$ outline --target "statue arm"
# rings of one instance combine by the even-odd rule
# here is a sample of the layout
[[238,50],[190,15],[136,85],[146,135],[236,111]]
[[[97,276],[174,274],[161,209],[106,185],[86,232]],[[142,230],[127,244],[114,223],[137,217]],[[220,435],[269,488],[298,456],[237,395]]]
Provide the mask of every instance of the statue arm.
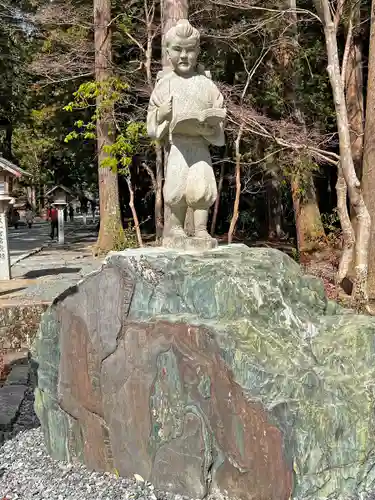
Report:
[[169,121],[164,121],[159,124],[158,115],[158,110],[160,106],[161,102],[156,87],[152,93],[149,104],[147,116],[147,130],[148,134],[152,139],[161,140],[168,134],[169,126]]

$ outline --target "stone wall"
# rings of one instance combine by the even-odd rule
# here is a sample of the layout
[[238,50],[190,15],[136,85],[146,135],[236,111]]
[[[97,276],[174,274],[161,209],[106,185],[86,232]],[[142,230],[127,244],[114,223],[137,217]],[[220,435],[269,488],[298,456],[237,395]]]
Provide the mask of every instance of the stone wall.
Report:
[[17,349],[29,349],[35,337],[40,321],[42,315],[50,304],[47,302],[24,302],[20,303],[8,301],[0,301],[0,350]]

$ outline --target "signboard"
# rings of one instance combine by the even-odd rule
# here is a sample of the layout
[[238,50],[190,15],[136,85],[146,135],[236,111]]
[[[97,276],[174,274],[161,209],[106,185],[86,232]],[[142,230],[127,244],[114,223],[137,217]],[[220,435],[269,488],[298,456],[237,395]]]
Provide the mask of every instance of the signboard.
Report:
[[7,257],[6,242],[7,231],[6,224],[6,219],[5,214],[0,214],[0,261],[5,261]]
[[10,262],[9,255],[8,240],[8,236],[7,219],[6,215],[3,211],[0,215],[0,280],[7,280],[11,279]]

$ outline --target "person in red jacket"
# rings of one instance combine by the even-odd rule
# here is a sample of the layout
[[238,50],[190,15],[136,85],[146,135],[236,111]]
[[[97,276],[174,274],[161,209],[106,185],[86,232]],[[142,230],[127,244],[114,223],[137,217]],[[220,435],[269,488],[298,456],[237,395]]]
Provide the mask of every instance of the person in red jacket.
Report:
[[49,208],[48,213],[48,218],[51,222],[51,231],[50,235],[51,239],[54,239],[55,235],[55,231],[56,233],[56,238],[58,234],[58,212],[56,208],[52,206],[52,207]]

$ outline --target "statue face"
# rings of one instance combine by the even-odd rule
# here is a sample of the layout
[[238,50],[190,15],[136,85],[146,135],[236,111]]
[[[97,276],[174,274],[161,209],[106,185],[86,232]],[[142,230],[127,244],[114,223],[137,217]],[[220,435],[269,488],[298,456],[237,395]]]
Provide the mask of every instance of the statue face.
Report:
[[181,76],[187,76],[191,75],[194,71],[197,63],[197,59],[199,54],[199,46],[197,46],[194,39],[190,39],[176,38],[167,48],[167,54],[175,72]]

